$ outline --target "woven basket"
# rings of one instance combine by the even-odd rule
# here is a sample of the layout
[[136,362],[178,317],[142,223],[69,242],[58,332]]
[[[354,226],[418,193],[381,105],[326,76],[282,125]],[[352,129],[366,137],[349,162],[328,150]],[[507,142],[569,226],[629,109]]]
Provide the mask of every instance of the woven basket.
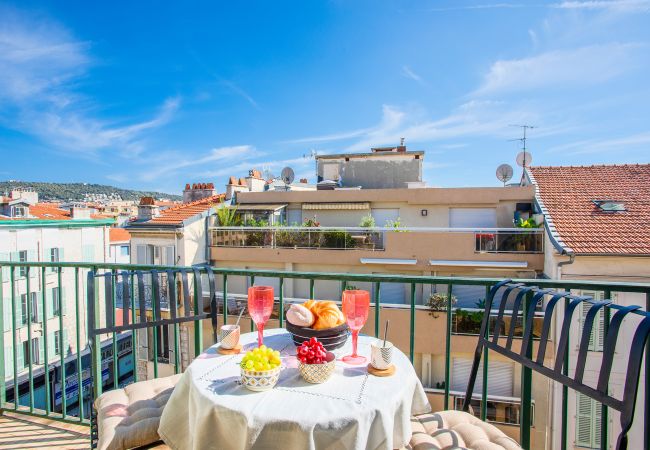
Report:
[[327,354],[327,362],[320,364],[304,364],[299,361],[299,372],[305,381],[315,384],[323,383],[328,380],[334,371],[335,367],[335,357],[333,353],[329,352]]

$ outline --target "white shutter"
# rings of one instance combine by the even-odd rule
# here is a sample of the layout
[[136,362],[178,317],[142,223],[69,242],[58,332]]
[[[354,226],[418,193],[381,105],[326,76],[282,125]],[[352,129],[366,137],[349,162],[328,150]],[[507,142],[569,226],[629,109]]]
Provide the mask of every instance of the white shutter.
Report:
[[449,213],[449,227],[454,228],[493,228],[497,227],[497,223],[496,208],[450,208]]
[[[601,308],[598,313],[593,325],[590,337],[588,351],[603,351],[605,337],[604,314],[603,308]],[[580,337],[582,334],[587,313],[591,307],[591,304],[584,302],[581,305],[580,328]],[[603,292],[587,291],[582,291],[581,295],[591,296],[594,300],[599,301],[603,299]]]
[[174,246],[166,246],[165,249],[165,260],[162,265],[175,265]]
[[[514,363],[498,361],[489,361],[488,368],[488,394],[496,396],[512,397],[513,393],[514,375]],[[461,358],[454,358],[452,371],[451,390],[465,393],[469,379],[473,360]],[[474,394],[480,394],[482,391],[482,365],[480,365],[474,388]]]
[[589,397],[580,393],[576,393],[576,398],[577,402],[576,409],[576,445],[578,446],[596,449],[600,448],[601,418],[601,405],[597,402]]
[[300,209],[289,209],[291,210],[287,210],[287,224],[291,226],[294,225],[298,225],[298,226],[302,224],[302,210]]
[[136,263],[139,264],[146,264],[147,246],[145,245],[137,245],[136,248]]

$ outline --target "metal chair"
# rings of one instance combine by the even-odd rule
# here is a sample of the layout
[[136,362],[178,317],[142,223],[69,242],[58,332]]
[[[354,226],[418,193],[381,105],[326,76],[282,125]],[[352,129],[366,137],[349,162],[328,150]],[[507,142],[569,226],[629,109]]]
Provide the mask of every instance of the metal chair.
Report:
[[[87,293],[88,303],[88,336],[92,359],[91,385],[92,401],[90,422],[91,430],[91,448],[97,448],[99,438],[98,434],[97,413],[94,406],[96,399],[102,394],[101,359],[101,343],[99,338],[103,335],[130,331],[135,335],[137,330],[195,321],[199,327],[202,320],[210,318],[215,342],[217,338],[217,306],[216,283],[213,271],[206,267],[194,267],[191,271],[186,269],[138,271],[109,271],[101,273],[91,270],[88,274]],[[115,318],[115,307],[119,281],[121,281],[122,313],[122,324],[117,326]],[[207,277],[210,293],[209,305],[204,305],[201,289],[201,281],[204,276]],[[104,309],[99,307],[100,280],[104,281]],[[194,302],[191,302],[189,275],[194,277],[195,288]],[[165,303],[169,310],[169,318],[162,318],[162,304]],[[179,300],[176,292],[182,292],[182,312],[179,311]],[[162,275],[166,275],[166,286],[161,283]],[[131,293],[137,289],[136,298],[131,299]],[[177,289],[177,278],[180,279],[180,289]],[[145,277],[150,278],[150,284],[145,282]],[[151,319],[147,314],[147,310],[151,311]],[[116,361],[114,356],[114,366],[116,371]],[[135,353],[138,348],[131,348]],[[166,290],[166,296],[161,295]],[[134,317],[137,309],[138,316]]]

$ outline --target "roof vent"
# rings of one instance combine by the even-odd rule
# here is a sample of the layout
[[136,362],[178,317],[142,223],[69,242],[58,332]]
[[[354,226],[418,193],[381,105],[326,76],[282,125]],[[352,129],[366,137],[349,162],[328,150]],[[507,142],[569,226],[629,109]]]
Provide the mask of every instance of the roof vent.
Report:
[[592,202],[603,212],[613,213],[618,212],[622,212],[627,211],[624,202],[620,201],[610,200],[593,200]]

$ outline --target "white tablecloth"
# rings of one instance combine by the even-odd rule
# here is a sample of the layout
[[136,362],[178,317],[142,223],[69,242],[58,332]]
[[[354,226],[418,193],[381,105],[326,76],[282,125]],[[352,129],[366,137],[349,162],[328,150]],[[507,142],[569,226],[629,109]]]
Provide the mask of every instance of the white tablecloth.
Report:
[[[395,375],[381,378],[369,375],[365,366],[350,366],[337,359],[335,372],[327,382],[317,385],[309,384],[302,379],[297,369],[296,350],[288,333],[283,328],[265,331],[265,344],[281,352],[284,367],[277,385],[268,392],[252,392],[239,384],[240,376],[239,364],[245,352],[235,355],[219,355],[216,344],[197,358],[186,370],[165,407],[161,420],[159,432],[165,443],[175,450],[202,449],[281,449],[285,450],[324,449],[394,449],[408,444],[411,435],[410,416],[431,410],[424,390],[407,357],[400,350],[394,349],[393,362],[397,369]],[[375,338],[359,336],[359,353],[370,359],[370,344]],[[256,332],[241,335],[245,351],[256,346]],[[351,352],[351,338],[345,346],[335,352],[339,358]]]

